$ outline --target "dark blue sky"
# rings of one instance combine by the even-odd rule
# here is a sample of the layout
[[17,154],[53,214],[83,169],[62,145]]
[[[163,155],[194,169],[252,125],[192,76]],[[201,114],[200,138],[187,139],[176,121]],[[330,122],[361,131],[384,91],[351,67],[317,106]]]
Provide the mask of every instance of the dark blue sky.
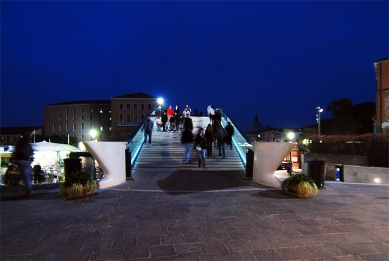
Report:
[[[376,84],[373,62],[389,56],[388,30],[388,1],[368,1],[225,1],[202,2],[160,1],[107,1],[45,1],[29,2],[1,1],[1,126],[43,125],[43,105],[73,100],[106,99],[126,93],[140,92],[163,97],[167,104],[183,106],[187,104],[205,112],[207,105],[211,103],[225,110],[243,130],[248,130],[257,112],[261,124],[276,127],[299,127],[315,124],[316,106],[326,107],[331,101],[345,97],[351,99],[354,104],[376,101]],[[322,117],[331,117],[324,110]]]

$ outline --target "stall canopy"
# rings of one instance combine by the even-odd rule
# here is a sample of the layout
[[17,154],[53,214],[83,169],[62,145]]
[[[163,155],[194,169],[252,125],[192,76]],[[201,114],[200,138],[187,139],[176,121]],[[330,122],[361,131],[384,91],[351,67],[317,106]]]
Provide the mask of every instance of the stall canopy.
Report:
[[58,143],[54,143],[43,141],[42,142],[30,143],[34,151],[54,151],[58,152],[62,151],[79,152],[83,151],[76,147],[71,145]]

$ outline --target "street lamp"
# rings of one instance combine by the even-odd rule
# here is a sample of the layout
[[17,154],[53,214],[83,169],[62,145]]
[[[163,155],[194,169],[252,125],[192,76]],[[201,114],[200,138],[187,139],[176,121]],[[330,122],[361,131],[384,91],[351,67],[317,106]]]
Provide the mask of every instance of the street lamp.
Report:
[[[92,180],[96,180],[96,172],[95,161],[92,155]],[[89,133],[93,141],[95,141],[94,139],[97,134],[97,131],[93,129],[89,131]]]
[[162,116],[161,109],[162,109],[161,105],[162,106],[164,102],[164,99],[163,98],[159,98],[158,97],[157,102],[159,106],[158,105],[159,112],[159,116]]
[[295,135],[295,133],[293,132],[289,132],[288,131],[287,136],[290,141],[291,143],[293,139],[294,139]]
[[323,113],[323,109],[320,107],[316,107],[317,112],[316,116],[316,120],[318,124],[318,135],[321,135],[320,126],[320,115],[322,111]]

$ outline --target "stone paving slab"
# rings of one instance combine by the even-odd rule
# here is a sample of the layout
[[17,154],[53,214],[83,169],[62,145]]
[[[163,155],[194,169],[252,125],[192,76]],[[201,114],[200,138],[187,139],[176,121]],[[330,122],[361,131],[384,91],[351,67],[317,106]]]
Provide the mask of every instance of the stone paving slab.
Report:
[[389,185],[354,184],[335,182],[326,182],[325,189],[320,189],[317,197],[306,199],[295,198],[284,194],[278,189],[248,183],[236,189],[229,184],[204,184],[205,188],[198,190],[162,190],[154,180],[132,189],[131,181],[110,189],[99,190],[97,195],[83,199],[71,200],[58,196],[56,189],[34,190],[32,196],[27,199],[11,192],[1,194],[1,236],[0,260],[389,260]]

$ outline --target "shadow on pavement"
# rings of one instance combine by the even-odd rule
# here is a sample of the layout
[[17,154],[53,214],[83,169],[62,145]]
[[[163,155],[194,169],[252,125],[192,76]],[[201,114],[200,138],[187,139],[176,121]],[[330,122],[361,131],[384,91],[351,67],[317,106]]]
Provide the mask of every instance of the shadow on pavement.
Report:
[[156,181],[160,189],[168,193],[181,194],[192,192],[219,190],[253,188],[262,188],[263,186],[253,182],[252,180],[246,180],[241,177],[246,174],[242,170],[233,171],[202,171],[180,170],[175,172],[163,179]]

